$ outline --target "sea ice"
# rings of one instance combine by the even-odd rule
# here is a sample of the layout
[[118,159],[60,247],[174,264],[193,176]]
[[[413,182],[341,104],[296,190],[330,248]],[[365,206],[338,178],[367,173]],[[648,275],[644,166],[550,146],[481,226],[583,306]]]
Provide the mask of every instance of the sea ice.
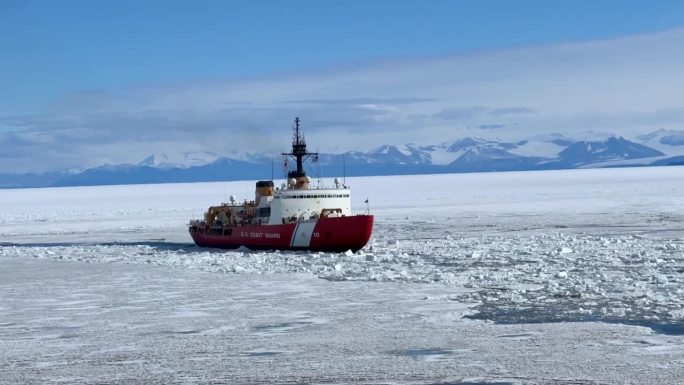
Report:
[[[11,382],[44,382],[48,378],[117,378],[115,373],[139,379],[142,374],[131,366],[161,364],[156,373],[203,370],[207,379],[221,380],[220,374],[231,370],[235,379],[245,382],[289,381],[303,378],[308,382],[386,382],[415,383],[455,381],[469,374],[493,379],[521,376],[528,383],[587,381],[597,383],[670,383],[684,376],[681,365],[662,366],[635,341],[651,335],[650,329],[610,324],[547,323],[587,319],[681,328],[684,273],[684,175],[679,167],[662,168],[351,178],[354,211],[363,212],[365,196],[373,198],[376,218],[372,246],[356,254],[201,249],[192,244],[186,229],[188,219],[200,217],[206,207],[222,200],[223,191],[249,191],[254,184],[245,182],[51,189],[0,190],[0,253],[3,295],[0,299],[0,345],[0,371],[12,373]],[[680,336],[656,337],[654,346],[666,346],[667,362],[684,362]],[[466,315],[498,322],[542,322],[534,325],[496,325],[462,317]],[[19,277],[35,277],[38,297]],[[90,304],[74,302],[73,294],[92,299]],[[529,339],[494,337],[533,333]],[[465,356],[455,353],[464,344],[473,351]],[[379,374],[368,369],[368,364],[388,369]],[[129,337],[118,330],[140,330]],[[93,325],[78,324],[83,316]],[[572,363],[560,367],[550,361]]]
[[659,284],[666,284],[669,282],[667,276],[664,274],[657,274],[655,278],[656,278],[656,282]]

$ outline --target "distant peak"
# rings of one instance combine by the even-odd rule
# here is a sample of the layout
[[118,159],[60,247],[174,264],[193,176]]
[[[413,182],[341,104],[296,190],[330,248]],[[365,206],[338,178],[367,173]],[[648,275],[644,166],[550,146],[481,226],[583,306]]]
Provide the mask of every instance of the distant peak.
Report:
[[150,166],[152,167],[157,166],[162,162],[164,162],[167,158],[165,154],[150,154],[137,164],[143,166]]
[[377,154],[386,154],[390,151],[393,146],[387,145],[381,145],[371,150],[370,153]]
[[147,166],[154,165],[155,161],[155,155],[153,154],[151,154],[138,163],[139,165],[143,166]]
[[451,152],[457,152],[461,150],[484,145],[490,145],[496,142],[489,140],[476,136],[472,137],[466,137],[449,142],[442,143],[442,146],[446,148],[446,151]]
[[382,145],[370,151],[371,154],[381,155],[384,154],[389,154],[409,156],[414,152],[414,148],[410,143],[405,145],[401,145],[397,146],[391,145]]
[[[684,136],[684,131],[680,130],[677,130],[661,128],[657,130],[646,134],[637,136],[637,138],[641,143],[645,143],[653,141],[662,142],[664,137],[675,135],[676,136]],[[667,142],[667,138],[665,141]]]

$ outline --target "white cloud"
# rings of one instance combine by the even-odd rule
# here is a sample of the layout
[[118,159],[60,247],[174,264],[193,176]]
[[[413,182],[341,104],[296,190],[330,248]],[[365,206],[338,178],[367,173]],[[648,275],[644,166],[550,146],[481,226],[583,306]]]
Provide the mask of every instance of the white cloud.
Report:
[[382,61],[364,67],[267,79],[188,84],[72,94],[37,115],[0,117],[0,145],[13,147],[0,156],[4,168],[20,171],[138,161],[146,153],[207,150],[220,154],[235,150],[278,152],[288,146],[291,120],[296,115],[301,115],[310,145],[320,150],[368,149],[381,144],[406,142],[435,143],[467,135],[494,136],[513,139],[553,132],[569,135],[586,130],[611,131],[627,136],[664,127],[681,128],[684,124],[684,29],[601,41],[532,47],[451,57]]

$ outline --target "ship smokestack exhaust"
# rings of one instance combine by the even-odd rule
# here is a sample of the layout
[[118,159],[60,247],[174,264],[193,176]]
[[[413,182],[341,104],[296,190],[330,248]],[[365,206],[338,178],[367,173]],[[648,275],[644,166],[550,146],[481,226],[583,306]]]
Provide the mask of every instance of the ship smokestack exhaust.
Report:
[[255,191],[255,204],[258,206],[260,203],[261,197],[272,196],[274,195],[274,185],[273,181],[257,181]]

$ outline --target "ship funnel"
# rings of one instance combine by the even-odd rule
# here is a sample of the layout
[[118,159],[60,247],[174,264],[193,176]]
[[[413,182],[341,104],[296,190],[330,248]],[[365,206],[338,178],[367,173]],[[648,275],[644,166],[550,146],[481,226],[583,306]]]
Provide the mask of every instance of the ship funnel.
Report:
[[273,196],[274,185],[273,181],[257,181],[256,184],[255,199],[255,203],[258,207],[261,197],[269,196]]

